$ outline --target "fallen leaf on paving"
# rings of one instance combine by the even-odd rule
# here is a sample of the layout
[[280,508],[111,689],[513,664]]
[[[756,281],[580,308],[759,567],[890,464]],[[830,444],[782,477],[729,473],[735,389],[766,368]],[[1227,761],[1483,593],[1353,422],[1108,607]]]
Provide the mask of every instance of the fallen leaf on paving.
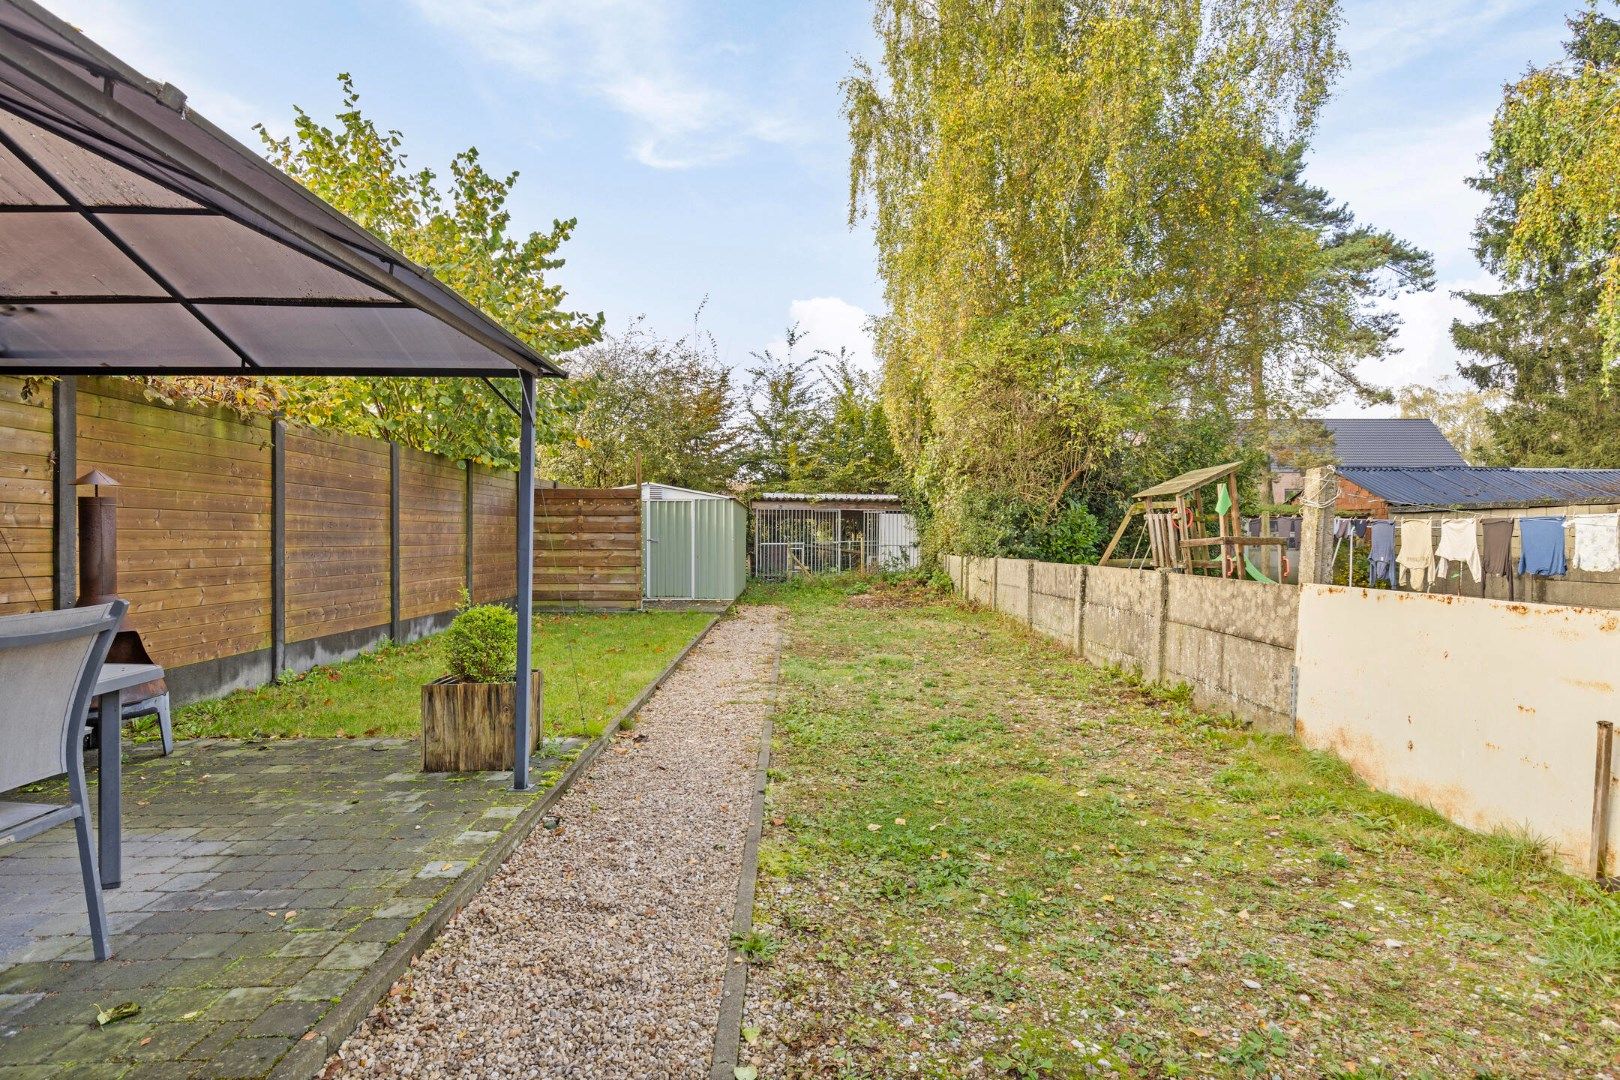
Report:
[[103,1026],[138,1015],[141,1010],[140,1005],[134,1002],[125,1002],[116,1005],[109,1009],[102,1009],[98,1006],[96,1021],[98,1026]]

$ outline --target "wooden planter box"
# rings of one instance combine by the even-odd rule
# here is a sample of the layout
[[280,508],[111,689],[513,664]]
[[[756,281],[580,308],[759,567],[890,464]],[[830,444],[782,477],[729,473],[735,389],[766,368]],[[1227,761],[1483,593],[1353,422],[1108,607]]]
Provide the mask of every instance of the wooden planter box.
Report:
[[[513,767],[515,682],[493,683],[459,682],[447,677],[422,686],[422,766],[424,772],[459,772],[509,770]],[[537,671],[532,674],[529,753],[537,747],[542,715],[542,674]]]

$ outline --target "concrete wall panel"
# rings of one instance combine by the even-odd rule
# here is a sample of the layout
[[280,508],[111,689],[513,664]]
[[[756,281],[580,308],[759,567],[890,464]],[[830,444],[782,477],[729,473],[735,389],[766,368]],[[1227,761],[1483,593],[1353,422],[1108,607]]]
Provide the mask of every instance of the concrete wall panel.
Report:
[[1029,623],[1029,607],[1030,593],[1029,586],[1031,561],[1024,559],[997,559],[995,607],[999,611],[1027,624]]

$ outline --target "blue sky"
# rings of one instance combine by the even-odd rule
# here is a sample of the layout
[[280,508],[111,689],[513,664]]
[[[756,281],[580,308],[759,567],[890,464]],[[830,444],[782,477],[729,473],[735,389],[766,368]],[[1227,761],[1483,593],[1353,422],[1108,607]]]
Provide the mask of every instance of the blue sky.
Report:
[[[642,313],[654,327],[679,333],[707,297],[704,319],[729,363],[744,364],[753,349],[776,344],[790,320],[809,332],[811,346],[870,351],[861,330],[864,315],[882,307],[867,234],[846,226],[847,152],[837,85],[855,55],[872,53],[868,0],[726,3],[709,0],[285,0],[275,5],[223,0],[46,0],[47,4],[146,73],[180,86],[198,110],[248,141],[257,120],[285,133],[294,103],[325,119],[338,107],[337,72],[354,75],[368,116],[403,131],[415,162],[442,165],[457,149],[476,144],[490,168],[522,172],[513,210],[519,224],[537,228],[560,216],[580,219],[561,277],[578,309],[606,312],[612,327]],[[1456,368],[1445,327],[1461,308],[1447,293],[1486,283],[1469,250],[1469,230],[1481,200],[1461,182],[1474,169],[1502,83],[1555,55],[1572,0],[1348,0],[1342,39],[1352,62],[1322,120],[1309,174],[1362,216],[1434,251],[1441,284],[1434,293],[1401,302],[1403,354],[1367,371],[1379,383],[1436,382]]]

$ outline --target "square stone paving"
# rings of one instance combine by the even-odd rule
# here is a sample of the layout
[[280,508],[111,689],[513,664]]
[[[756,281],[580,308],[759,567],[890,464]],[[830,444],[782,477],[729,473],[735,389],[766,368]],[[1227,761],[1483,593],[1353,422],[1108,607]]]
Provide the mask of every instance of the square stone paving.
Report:
[[[125,752],[123,885],[106,893],[113,957],[94,963],[70,825],[0,850],[0,1080],[40,1077],[262,1077],[489,849],[541,790],[512,792],[509,773],[421,774],[418,746],[407,740],[295,740],[264,742],[205,740],[180,744],[168,759],[145,747]],[[140,1005],[139,1016],[97,1028],[96,1010],[129,1001]],[[42,799],[65,801],[65,787],[49,784]],[[536,761],[537,781],[557,761]]]

